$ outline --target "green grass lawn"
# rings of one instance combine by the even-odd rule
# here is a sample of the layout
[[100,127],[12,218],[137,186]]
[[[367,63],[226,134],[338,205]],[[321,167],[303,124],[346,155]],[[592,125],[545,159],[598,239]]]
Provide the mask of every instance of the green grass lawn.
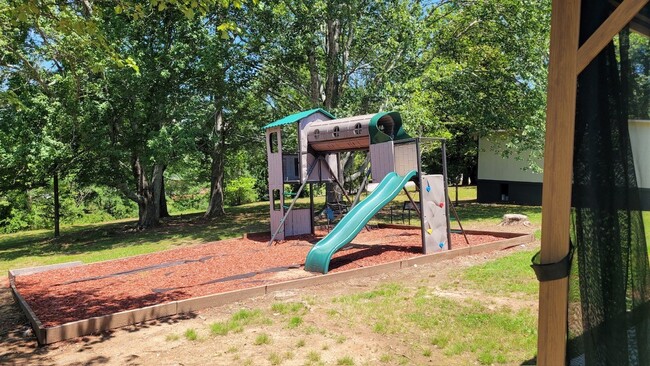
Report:
[[[650,211],[644,211],[643,214],[643,224],[645,231],[645,239],[646,245],[650,244]],[[650,255],[650,253],[647,254]]]
[[[155,252],[183,245],[194,244],[240,236],[247,232],[268,231],[268,202],[259,202],[227,209],[227,214],[223,218],[211,220],[203,220],[200,213],[188,213],[167,219],[161,227],[144,231],[134,231],[134,220],[124,220],[106,223],[64,226],[60,238],[54,239],[50,230],[29,231],[13,234],[0,235],[0,271],[4,272],[9,269],[73,261],[93,262]],[[463,201],[456,208],[463,223],[482,223],[497,224],[505,213],[525,213],[535,225],[541,224],[541,207],[488,204],[481,204]],[[395,208],[393,215],[393,222],[401,222],[401,203],[409,200],[403,192],[391,203]],[[376,216],[375,221],[390,222],[390,213],[387,207]],[[650,242],[650,212],[643,212],[647,240]],[[458,190],[466,197],[472,197],[475,187],[462,187]],[[322,206],[324,201],[322,197],[316,197],[316,207]],[[309,202],[308,198],[300,198],[299,203],[308,207]],[[414,218],[410,224],[418,226],[418,221]]]
[[161,251],[178,246],[202,243],[240,236],[247,232],[268,231],[268,202],[260,202],[227,209],[227,214],[222,218],[211,220],[201,219],[201,213],[187,214],[166,219],[161,227],[143,231],[134,230],[136,220],[122,220],[114,222],[61,227],[61,237],[54,239],[50,230],[29,231],[13,234],[0,235],[0,272],[5,272],[9,269],[74,261],[93,262]]
[[461,201],[473,201],[477,199],[477,186],[463,186],[457,187],[453,186],[449,186],[448,191],[450,199],[455,203],[456,201],[460,202]]
[[532,257],[536,251],[522,251],[487,263],[471,267],[463,272],[461,278],[465,281],[464,286],[483,291],[491,294],[504,295],[516,293],[527,295],[532,295],[531,299],[537,295],[539,283],[529,265]]
[[[396,343],[405,343],[410,345],[415,353],[420,352],[426,355],[433,348],[441,349],[447,360],[436,360],[442,364],[447,362],[458,364],[458,360],[466,360],[472,363],[488,364],[503,363],[520,363],[534,356],[536,344],[536,315],[529,309],[515,309],[508,306],[500,306],[476,294],[476,297],[451,297],[441,296],[436,289],[426,286],[412,287],[397,283],[392,283],[378,286],[371,291],[342,296],[334,299],[329,314],[337,321],[348,322],[351,328],[366,326],[372,332],[394,339]],[[524,263],[517,266],[525,267]]]

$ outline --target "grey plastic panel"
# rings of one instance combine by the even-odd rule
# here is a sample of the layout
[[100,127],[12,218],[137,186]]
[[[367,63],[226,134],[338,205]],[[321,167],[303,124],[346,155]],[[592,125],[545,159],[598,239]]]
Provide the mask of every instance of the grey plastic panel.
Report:
[[425,246],[424,250],[426,254],[447,250],[449,249],[447,233],[447,226],[448,224],[444,186],[444,180],[443,175],[423,175],[421,178],[421,199],[423,211],[423,234],[425,238]]

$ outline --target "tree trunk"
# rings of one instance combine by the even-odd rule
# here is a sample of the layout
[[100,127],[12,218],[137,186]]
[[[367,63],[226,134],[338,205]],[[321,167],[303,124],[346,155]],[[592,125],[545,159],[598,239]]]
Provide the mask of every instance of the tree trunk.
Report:
[[139,212],[138,229],[144,229],[160,225],[160,190],[162,187],[162,179],[163,165],[155,164],[153,172],[153,178],[151,183],[147,180],[145,170],[141,164],[139,156],[133,153],[132,160],[132,172],[136,181],[137,192],[134,200],[138,203]]
[[59,190],[59,177],[58,170],[54,170],[53,179],[53,184],[54,206],[54,237],[56,238],[60,236],[60,213]]
[[[342,170],[342,175],[343,179],[341,182],[348,192],[353,189],[352,184],[352,180],[355,179],[350,176],[355,173],[351,173],[352,169],[354,165],[354,152],[347,152],[340,154],[340,158]],[[359,172],[356,173],[359,174]]]
[[163,174],[165,169],[165,165],[155,164],[154,167],[153,175],[151,184],[152,188],[152,192],[154,208],[154,213],[157,220],[161,218],[162,211],[161,210],[161,202],[164,200],[163,196],[164,192],[163,179]]
[[211,191],[209,204],[205,216],[207,218],[212,218],[222,216],[225,214],[224,203],[224,191],[223,187],[224,167],[223,157],[213,155],[211,167]]
[[338,60],[340,49],[339,43],[340,33],[340,21],[337,19],[329,19],[327,22],[327,49],[326,72],[325,97],[325,108],[330,110],[336,107],[338,103],[339,75],[339,60]]
[[160,192],[160,199],[159,204],[160,218],[164,218],[171,217],[168,210],[166,199],[166,192],[165,187],[164,172],[166,168],[166,166],[164,166],[162,170],[162,174],[160,179],[161,183]]
[[473,164],[468,167],[467,174],[470,181],[469,183],[473,185],[475,185],[477,184],[478,176],[478,166],[475,164]]
[[466,170],[465,174],[462,174],[462,178],[461,183],[462,186],[467,186],[470,184],[469,169],[466,169]]
[[223,125],[223,112],[220,107],[215,117],[215,124],[214,128],[215,132],[220,134],[219,139],[215,144],[211,154],[212,163],[211,164],[211,184],[209,204],[204,217],[209,218],[219,217],[225,215],[224,202],[224,183],[223,185],[224,175],[226,145],[225,129]]
[[139,210],[139,214],[138,229],[144,229],[159,226],[160,222],[157,216],[156,203],[151,194],[148,194],[140,198],[142,199],[138,202]]
[[316,62],[316,54],[315,47],[312,43],[308,50],[308,61],[310,76],[310,99],[312,107],[316,107],[320,105],[321,101],[320,80],[317,63]]

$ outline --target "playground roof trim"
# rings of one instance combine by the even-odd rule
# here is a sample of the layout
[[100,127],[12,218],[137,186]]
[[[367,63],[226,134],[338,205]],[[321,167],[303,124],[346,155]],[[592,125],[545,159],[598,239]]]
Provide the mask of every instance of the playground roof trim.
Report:
[[333,119],[337,118],[327,111],[320,108],[315,108],[317,109],[312,109],[287,116],[281,119],[268,124],[262,128],[265,129],[276,127],[297,122],[300,120],[305,118],[315,113],[321,113]]

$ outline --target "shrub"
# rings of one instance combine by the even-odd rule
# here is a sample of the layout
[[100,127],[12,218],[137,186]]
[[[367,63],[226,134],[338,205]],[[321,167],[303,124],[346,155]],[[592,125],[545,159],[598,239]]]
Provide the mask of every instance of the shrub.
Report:
[[248,176],[242,176],[229,182],[228,183],[224,192],[226,205],[236,206],[257,201],[258,197],[255,188],[256,181],[255,178]]

